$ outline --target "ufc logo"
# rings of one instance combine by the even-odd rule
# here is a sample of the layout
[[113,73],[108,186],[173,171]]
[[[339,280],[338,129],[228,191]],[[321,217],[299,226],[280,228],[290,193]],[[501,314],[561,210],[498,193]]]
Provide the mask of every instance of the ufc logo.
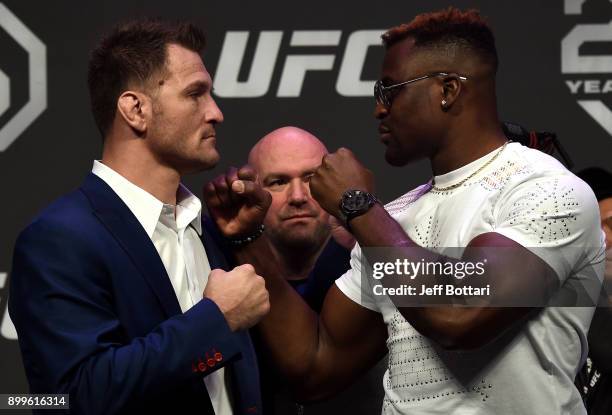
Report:
[[[331,71],[334,65],[337,54],[288,54],[283,58],[278,56],[284,33],[280,31],[260,31],[257,42],[247,81],[238,81],[238,75],[243,62],[247,44],[250,35],[249,31],[228,31],[224,40],[214,81],[215,94],[224,98],[255,98],[265,96],[270,89],[271,82],[277,63],[282,65],[282,73],[276,91],[276,97],[300,97],[304,80],[309,71]],[[361,80],[361,74],[370,46],[383,47],[380,36],[385,30],[358,30],[349,35],[342,59],[335,87],[338,94],[346,97],[372,96],[375,80]],[[338,46],[342,35],[340,30],[328,31],[292,31],[290,41],[290,47],[305,47]]]

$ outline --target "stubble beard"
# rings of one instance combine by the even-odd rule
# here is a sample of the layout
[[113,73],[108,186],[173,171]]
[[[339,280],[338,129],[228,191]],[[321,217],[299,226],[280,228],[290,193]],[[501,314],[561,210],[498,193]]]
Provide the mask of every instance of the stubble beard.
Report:
[[318,223],[314,230],[310,233],[301,232],[297,233],[292,232],[291,229],[265,229],[272,243],[279,252],[291,254],[295,255],[297,253],[304,256],[313,254],[318,252],[329,236],[331,232],[329,225],[325,223]]
[[[214,144],[201,141],[195,150],[191,150],[188,145],[190,139],[182,137],[180,133],[175,133],[166,130],[159,125],[164,121],[159,119],[152,127],[150,137],[152,141],[151,148],[159,162],[176,170],[182,176],[186,174],[194,174],[214,168],[220,160],[220,156]],[[213,147],[208,150],[206,155],[192,154],[195,152],[202,152],[207,145]]]

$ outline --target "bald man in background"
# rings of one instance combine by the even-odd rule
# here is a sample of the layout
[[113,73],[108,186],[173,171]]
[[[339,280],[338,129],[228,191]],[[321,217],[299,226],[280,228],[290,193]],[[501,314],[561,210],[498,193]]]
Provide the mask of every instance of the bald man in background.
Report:
[[[269,133],[257,142],[249,154],[249,163],[257,173],[259,183],[272,195],[272,201],[264,221],[265,231],[270,240],[275,259],[281,265],[287,280],[305,300],[312,309],[319,312],[326,293],[336,279],[349,269],[350,250],[354,244],[353,237],[324,211],[311,196],[309,186],[310,179],[323,157],[328,151],[324,144],[311,133],[296,127],[283,127]],[[384,360],[348,390],[333,399],[304,406],[296,403],[287,390],[286,383],[275,371],[268,357],[258,345],[257,333],[253,333],[260,362],[264,414],[334,414],[342,411],[354,414],[371,414],[379,410],[383,399],[382,378],[385,367]]]

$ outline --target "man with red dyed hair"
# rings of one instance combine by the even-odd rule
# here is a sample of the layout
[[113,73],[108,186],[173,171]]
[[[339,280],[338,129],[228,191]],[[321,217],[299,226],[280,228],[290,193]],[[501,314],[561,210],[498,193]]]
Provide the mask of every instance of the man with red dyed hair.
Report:
[[[383,414],[585,414],[585,409],[572,380],[586,355],[586,336],[602,281],[604,246],[596,200],[590,188],[550,156],[506,140],[497,115],[495,84],[497,56],[493,34],[478,12],[450,9],[418,16],[409,24],[393,28],[382,36],[386,47],[381,80],[375,84],[376,116],[387,162],[398,167],[422,158],[429,159],[434,179],[384,206],[373,196],[373,177],[346,148],[326,156],[310,181],[310,190],[321,207],[344,222],[359,243],[352,252],[351,268],[327,294],[320,317],[309,310],[286,282],[271,256],[265,236],[235,250],[238,261],[251,263],[266,280],[272,311],[258,324],[273,357],[303,399],[316,399],[339,389],[389,351],[389,365],[384,380]],[[253,181],[253,173],[247,168],[207,185],[206,190],[209,208],[225,234],[252,232],[262,221],[270,199]],[[449,257],[448,247],[456,247]]]

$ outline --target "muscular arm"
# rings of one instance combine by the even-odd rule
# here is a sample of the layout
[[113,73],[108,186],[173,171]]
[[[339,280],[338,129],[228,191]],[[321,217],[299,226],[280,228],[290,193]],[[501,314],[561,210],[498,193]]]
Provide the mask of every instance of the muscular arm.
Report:
[[[464,252],[463,261],[472,261],[483,258],[487,260],[486,277],[493,287],[493,294],[488,298],[481,298],[482,306],[474,307],[433,306],[423,307],[398,307],[401,314],[422,334],[448,349],[466,349],[480,347],[538,311],[538,307],[494,307],[504,302],[504,297],[516,300],[518,292],[524,304],[543,302],[558,285],[558,279],[554,271],[541,259],[535,254],[503,235],[491,232],[479,235],[470,242]],[[427,262],[441,261],[441,256],[417,245],[409,238],[399,224],[380,205],[376,205],[365,214],[351,221],[351,228],[361,247],[394,247],[392,260],[399,258],[417,262],[423,259]],[[404,278],[399,281],[404,284],[433,286],[441,281],[440,276],[423,278]],[[452,304],[452,298],[439,296],[437,302]],[[444,261],[453,261],[447,257]],[[370,230],[377,229],[377,233]]]
[[[575,265],[584,258],[584,253],[571,248],[573,244],[583,245],[593,243],[591,236],[596,234],[596,209],[592,192],[568,175],[559,173],[555,176],[534,178],[510,184],[495,202],[491,231],[475,236],[465,247],[461,261],[487,260],[485,276],[492,283],[490,296],[483,292],[469,308],[452,306],[455,302],[443,295],[420,302],[411,301],[406,309],[406,299],[396,295],[391,299],[409,323],[421,333],[446,348],[459,349],[480,347],[527,318],[544,306]],[[457,261],[416,245],[397,222],[379,205],[375,205],[364,214],[351,220],[350,226],[367,259],[372,263],[371,252],[378,246],[383,261],[396,259],[414,262],[443,263]],[[342,217],[340,202],[345,191],[355,188],[373,193],[373,175],[354,156],[348,149],[340,149],[335,153],[324,156],[321,165],[310,180],[311,194],[327,212],[336,217]],[[467,282],[434,272],[439,274],[422,278],[409,279],[397,272],[391,277],[415,290],[416,280],[427,288],[434,284],[450,282],[454,286],[466,286]],[[545,192],[547,197],[540,199],[535,196]],[[538,252],[533,246],[538,246],[544,250]],[[447,220],[462,220],[451,217]]]
[[263,237],[237,251],[236,256],[238,262],[254,264],[257,273],[265,278],[270,297],[271,308],[269,313],[260,323],[258,327],[274,361],[294,386],[296,397],[301,400],[314,400],[330,395],[348,385],[356,376],[375,364],[386,354],[386,327],[380,314],[360,306],[349,299],[334,285],[328,292],[320,316],[313,312],[285,280],[273,262],[268,260],[272,255],[267,240]]

